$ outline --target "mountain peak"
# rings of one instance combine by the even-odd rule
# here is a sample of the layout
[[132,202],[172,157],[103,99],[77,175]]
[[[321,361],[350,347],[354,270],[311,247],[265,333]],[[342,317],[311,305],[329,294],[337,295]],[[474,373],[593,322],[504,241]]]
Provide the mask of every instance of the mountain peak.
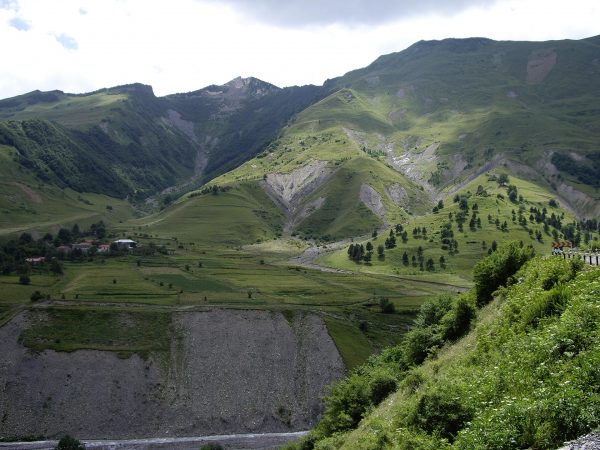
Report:
[[455,53],[463,53],[477,51],[495,42],[495,41],[487,38],[479,37],[472,37],[468,38],[448,38],[440,40],[421,40],[406,49],[406,53],[417,52],[423,50],[428,50],[436,48],[440,48]]
[[152,86],[139,83],[131,83],[133,84],[128,84],[116,86],[108,89],[108,91],[119,93],[124,93],[143,94],[150,95],[153,97],[155,96],[153,90]]
[[238,89],[242,89],[246,87],[261,86],[271,89],[279,89],[277,86],[254,77],[248,77],[244,78],[239,76],[224,84],[227,86],[232,87]]

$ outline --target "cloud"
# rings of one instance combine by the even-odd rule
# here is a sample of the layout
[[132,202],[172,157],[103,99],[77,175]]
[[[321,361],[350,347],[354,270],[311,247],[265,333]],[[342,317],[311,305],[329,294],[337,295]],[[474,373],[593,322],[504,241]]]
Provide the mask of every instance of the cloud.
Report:
[[10,25],[14,28],[20,31],[28,31],[31,27],[31,25],[26,21],[25,20],[18,17],[13,17],[9,22]]
[[453,15],[471,7],[490,6],[497,0],[420,0],[416,2],[412,0],[293,0],[286,1],[276,0],[255,0],[251,2],[244,0],[207,0],[229,5],[234,9],[255,18],[260,22],[283,26],[300,27],[310,25],[323,25],[340,24],[353,26],[362,25],[378,25],[405,18],[428,14]]
[[0,0],[0,9],[14,10],[18,10],[18,2],[15,0]]
[[69,50],[77,50],[78,48],[78,44],[76,40],[74,38],[63,33],[59,35],[55,36],[56,40],[65,48]]

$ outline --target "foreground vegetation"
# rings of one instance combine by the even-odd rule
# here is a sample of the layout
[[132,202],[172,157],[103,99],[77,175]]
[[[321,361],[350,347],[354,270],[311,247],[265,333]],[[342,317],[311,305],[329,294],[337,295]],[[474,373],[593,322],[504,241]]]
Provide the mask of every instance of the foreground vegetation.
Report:
[[423,304],[414,326],[399,346],[388,349],[353,371],[350,376],[335,386],[326,400],[326,411],[323,419],[303,442],[289,447],[307,449],[353,448],[370,449],[394,448],[411,449],[472,449],[551,448],[594,429],[600,420],[599,363],[600,269],[586,267],[579,261],[537,257],[529,261],[532,252],[513,243],[484,259],[475,268],[475,289],[456,297],[445,296]]

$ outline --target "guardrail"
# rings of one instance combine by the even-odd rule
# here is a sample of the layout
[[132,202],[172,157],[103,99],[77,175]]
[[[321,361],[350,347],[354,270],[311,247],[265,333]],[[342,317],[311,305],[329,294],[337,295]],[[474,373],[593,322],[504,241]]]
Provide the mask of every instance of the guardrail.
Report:
[[559,253],[553,253],[554,256],[561,256],[565,259],[578,259],[582,260],[586,263],[595,266],[600,266],[600,253],[596,252],[586,252],[567,250]]

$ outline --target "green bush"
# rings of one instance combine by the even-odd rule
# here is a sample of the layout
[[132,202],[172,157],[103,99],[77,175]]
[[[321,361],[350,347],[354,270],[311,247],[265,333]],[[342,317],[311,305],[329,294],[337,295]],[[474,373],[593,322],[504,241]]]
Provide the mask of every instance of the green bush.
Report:
[[473,273],[477,305],[482,306],[489,302],[493,293],[501,286],[507,283],[510,277],[516,273],[523,265],[523,264],[534,256],[534,250],[530,247],[522,247],[515,240],[506,244],[480,261],[474,266]]
[[444,316],[441,320],[441,324],[443,331],[443,339],[453,341],[467,334],[476,315],[476,309],[475,305],[467,295],[457,296],[454,301],[451,308]]
[[443,342],[438,327],[429,327],[427,328],[416,328],[407,333],[402,343],[403,353],[403,359],[406,366],[409,366],[421,364],[427,357],[433,349],[441,346]]
[[334,385],[330,394],[324,398],[324,401],[327,412],[318,426],[319,431],[327,435],[337,432],[351,429],[356,427],[371,404],[370,399],[370,391],[367,378],[357,373],[353,373],[349,377]]
[[58,443],[57,447],[55,447],[55,450],[85,450],[85,446],[78,440],[66,434]]
[[421,328],[438,324],[444,316],[451,309],[453,298],[451,295],[443,295],[427,301],[421,305],[419,312],[415,321],[415,326]]
[[562,286],[557,286],[549,292],[542,293],[536,296],[528,306],[521,313],[524,324],[528,325],[530,324],[536,326],[542,318],[557,314],[562,313],[571,297],[569,289]]
[[385,314],[391,314],[395,312],[395,306],[389,299],[385,297],[381,297],[379,300],[379,305],[381,309],[381,312]]
[[416,408],[409,420],[412,425],[421,428],[429,433],[452,441],[458,432],[473,416],[473,411],[469,408],[463,400],[464,396],[464,392],[451,385],[440,385],[436,387],[428,390],[420,396],[417,402]]
[[44,298],[44,296],[38,289],[31,294],[30,299],[32,302],[38,301]]
[[378,405],[382,401],[390,394],[396,390],[397,384],[397,379],[390,369],[378,368],[370,374],[369,389],[369,394],[370,400],[373,405]]

